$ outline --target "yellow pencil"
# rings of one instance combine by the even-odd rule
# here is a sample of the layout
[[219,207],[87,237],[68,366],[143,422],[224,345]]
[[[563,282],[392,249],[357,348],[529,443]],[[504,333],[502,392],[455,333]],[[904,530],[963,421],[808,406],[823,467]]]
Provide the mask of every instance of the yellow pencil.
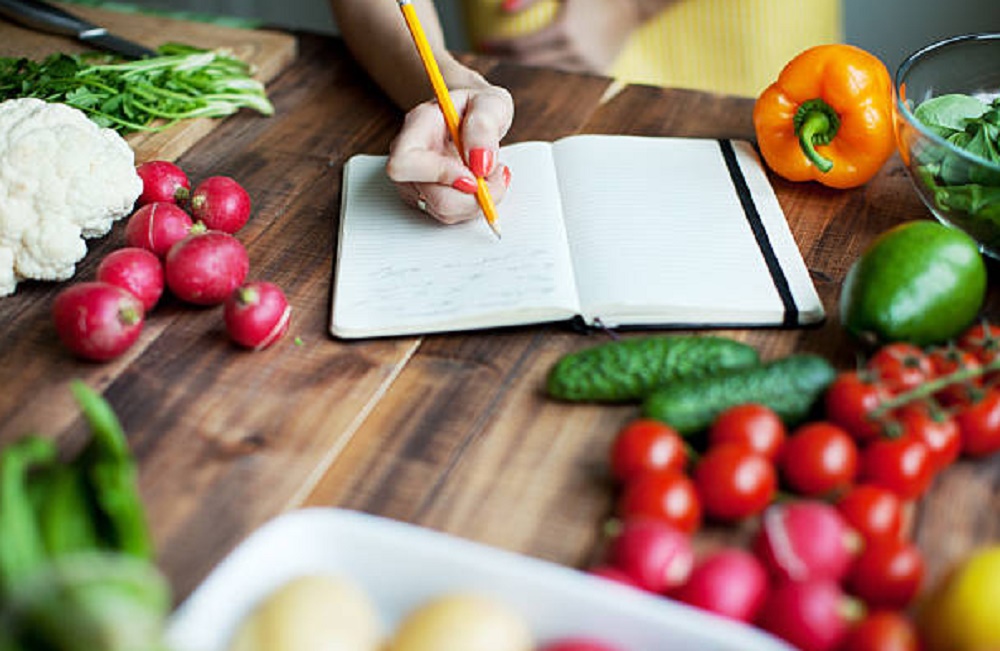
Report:
[[[417,49],[421,60],[432,85],[437,100],[454,143],[460,154],[464,158],[464,148],[462,144],[458,115],[431,48],[411,0],[397,0]],[[500,235],[495,206],[484,178],[477,176],[477,187],[476,198],[488,224],[499,239]]]

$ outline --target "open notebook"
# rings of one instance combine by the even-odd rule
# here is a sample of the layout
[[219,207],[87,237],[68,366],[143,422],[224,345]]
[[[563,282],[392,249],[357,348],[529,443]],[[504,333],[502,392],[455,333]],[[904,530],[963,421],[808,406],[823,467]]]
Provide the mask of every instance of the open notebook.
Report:
[[498,242],[482,218],[458,225],[444,226],[402,203],[384,172],[384,156],[356,155],[345,164],[330,330],[335,337],[358,338],[477,329],[575,319],[604,327],[659,327],[798,326],[820,322],[825,314],[779,204],[751,144],[740,141],[622,136],[576,135],[552,143],[531,141],[502,147],[500,158],[513,170],[513,182],[498,210],[503,239]]

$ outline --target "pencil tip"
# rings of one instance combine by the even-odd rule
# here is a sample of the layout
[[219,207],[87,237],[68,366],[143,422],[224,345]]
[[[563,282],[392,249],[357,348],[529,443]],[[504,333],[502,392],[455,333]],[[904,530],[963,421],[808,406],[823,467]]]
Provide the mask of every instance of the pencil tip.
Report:
[[498,240],[502,239],[501,234],[499,227],[496,223],[492,223],[488,222],[488,224]]

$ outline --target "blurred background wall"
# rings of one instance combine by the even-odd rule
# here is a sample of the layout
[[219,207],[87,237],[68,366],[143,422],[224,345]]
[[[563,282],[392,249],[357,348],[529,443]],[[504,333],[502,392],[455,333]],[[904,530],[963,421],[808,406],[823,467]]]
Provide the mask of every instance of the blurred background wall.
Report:
[[[942,37],[962,33],[981,31],[1000,31],[1000,0],[843,0],[845,40],[878,55],[893,72],[908,53]],[[173,0],[132,0],[133,4],[158,9],[250,18],[276,26],[324,32],[334,31],[335,27],[325,0]],[[458,0],[436,0],[444,21],[451,48],[460,50],[466,47],[462,36]]]

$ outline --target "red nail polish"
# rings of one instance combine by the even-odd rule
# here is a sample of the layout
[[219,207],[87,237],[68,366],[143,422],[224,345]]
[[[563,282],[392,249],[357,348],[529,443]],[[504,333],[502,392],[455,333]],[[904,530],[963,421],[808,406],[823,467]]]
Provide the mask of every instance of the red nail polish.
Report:
[[485,148],[474,148],[469,153],[469,166],[473,173],[478,177],[487,177],[492,170],[494,165],[494,155],[492,150]]
[[501,5],[502,10],[506,12],[511,12],[517,10],[522,0],[502,0]]
[[461,192],[468,194],[474,194],[477,192],[478,186],[476,181],[467,177],[460,177],[453,182],[452,187]]
[[510,169],[508,166],[504,166],[502,172],[503,180],[505,187],[509,187],[511,182],[512,174]]

